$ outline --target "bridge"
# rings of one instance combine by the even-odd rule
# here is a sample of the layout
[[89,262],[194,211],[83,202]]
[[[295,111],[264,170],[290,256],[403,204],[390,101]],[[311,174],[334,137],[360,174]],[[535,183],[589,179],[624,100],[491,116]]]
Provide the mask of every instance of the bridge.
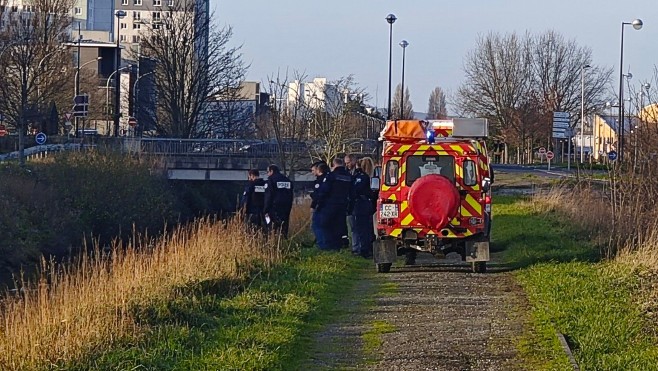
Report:
[[[254,168],[264,174],[268,165],[273,163],[279,164],[279,146],[276,142],[268,141],[229,139],[182,139],[160,138],[135,138],[133,143],[129,145],[131,151],[162,158],[168,175],[168,179],[191,180],[239,181],[247,179],[247,170]],[[311,153],[321,153],[321,148],[316,143],[308,142],[285,142],[282,149],[288,158],[295,156],[294,167],[294,181],[307,182],[315,181],[315,177],[308,170],[313,160]],[[347,144],[342,148],[345,153],[354,153],[362,155],[373,156],[377,147],[375,141],[361,140]]]
[[[269,163],[279,164],[279,147],[277,142],[242,139],[187,139],[165,138],[109,138],[99,137],[92,140],[86,139],[85,148],[97,146],[150,157],[161,160],[170,180],[246,181],[248,169],[258,169],[263,175]],[[311,155],[321,153],[323,148],[318,143],[308,142],[285,142],[282,147],[287,159],[294,157],[294,181],[308,182],[316,179],[308,170],[314,159]],[[50,153],[69,150],[81,150],[81,144],[77,143],[53,144],[26,148],[25,153],[28,160],[44,157]],[[343,153],[353,153],[363,156],[374,156],[378,143],[371,140],[361,140],[355,139],[342,147]],[[18,152],[0,155],[0,161],[16,160]]]

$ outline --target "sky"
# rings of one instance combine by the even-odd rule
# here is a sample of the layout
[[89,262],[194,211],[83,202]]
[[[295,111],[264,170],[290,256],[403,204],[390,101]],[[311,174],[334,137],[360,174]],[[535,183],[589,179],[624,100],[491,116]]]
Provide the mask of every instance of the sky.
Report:
[[631,71],[633,75],[632,84],[638,84],[652,80],[655,67],[658,63],[658,3],[654,0],[467,0],[331,0],[210,0],[214,13],[213,21],[222,26],[233,26],[233,45],[242,45],[243,58],[250,66],[246,80],[264,82],[278,71],[301,71],[309,77],[327,77],[330,81],[352,74],[360,87],[365,88],[370,96],[369,104],[385,108],[387,104],[388,86],[389,27],[385,17],[391,12],[398,18],[393,27],[392,89],[401,81],[402,49],[398,44],[403,39],[408,41],[405,62],[405,87],[409,88],[414,111],[426,112],[430,93],[438,85],[450,95],[464,82],[463,57],[475,47],[477,38],[490,32],[541,33],[551,29],[592,49],[594,65],[614,67],[611,90],[619,84],[621,22],[630,22],[639,17],[645,24],[638,32],[628,25],[624,29],[624,72]]

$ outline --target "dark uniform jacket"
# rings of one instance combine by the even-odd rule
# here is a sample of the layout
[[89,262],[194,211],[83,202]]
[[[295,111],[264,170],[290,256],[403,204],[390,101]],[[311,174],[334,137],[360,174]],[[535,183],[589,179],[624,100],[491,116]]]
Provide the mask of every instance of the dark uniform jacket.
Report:
[[325,178],[326,178],[327,174],[323,174],[318,176],[317,176],[315,181],[314,182],[313,192],[311,194],[311,200],[312,198],[311,207],[312,209],[316,209],[318,205],[319,199],[320,198],[319,191],[320,186]]
[[374,196],[372,191],[370,188],[370,177],[360,169],[356,169],[353,176],[349,210],[352,215],[370,215],[374,212],[372,200]]
[[250,180],[244,190],[241,201],[241,207],[244,208],[247,214],[259,214],[263,213],[264,204],[265,200],[265,180],[259,178],[252,181]]
[[293,184],[289,178],[280,173],[275,173],[268,177],[265,185],[264,212],[266,214],[274,213],[275,214],[288,214],[292,208],[293,200]]
[[317,190],[317,205],[316,210],[320,210],[327,206],[335,206],[344,208],[346,212],[349,204],[352,182],[352,177],[343,166],[336,168],[328,174],[326,176],[322,181],[319,188]]

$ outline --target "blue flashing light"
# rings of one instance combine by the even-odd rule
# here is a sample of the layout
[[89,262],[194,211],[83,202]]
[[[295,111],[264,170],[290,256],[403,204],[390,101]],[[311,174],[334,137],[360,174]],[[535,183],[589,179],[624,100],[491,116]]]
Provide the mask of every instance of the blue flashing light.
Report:
[[433,144],[435,142],[434,131],[432,130],[427,130],[426,134],[427,140],[427,141],[429,144]]

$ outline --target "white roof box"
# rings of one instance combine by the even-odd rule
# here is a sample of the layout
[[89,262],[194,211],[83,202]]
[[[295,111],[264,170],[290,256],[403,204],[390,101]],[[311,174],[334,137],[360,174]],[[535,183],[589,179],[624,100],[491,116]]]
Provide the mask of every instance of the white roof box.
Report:
[[481,138],[488,137],[488,120],[483,118],[455,118],[448,120],[431,120],[430,122],[433,128],[452,128],[452,137]]

